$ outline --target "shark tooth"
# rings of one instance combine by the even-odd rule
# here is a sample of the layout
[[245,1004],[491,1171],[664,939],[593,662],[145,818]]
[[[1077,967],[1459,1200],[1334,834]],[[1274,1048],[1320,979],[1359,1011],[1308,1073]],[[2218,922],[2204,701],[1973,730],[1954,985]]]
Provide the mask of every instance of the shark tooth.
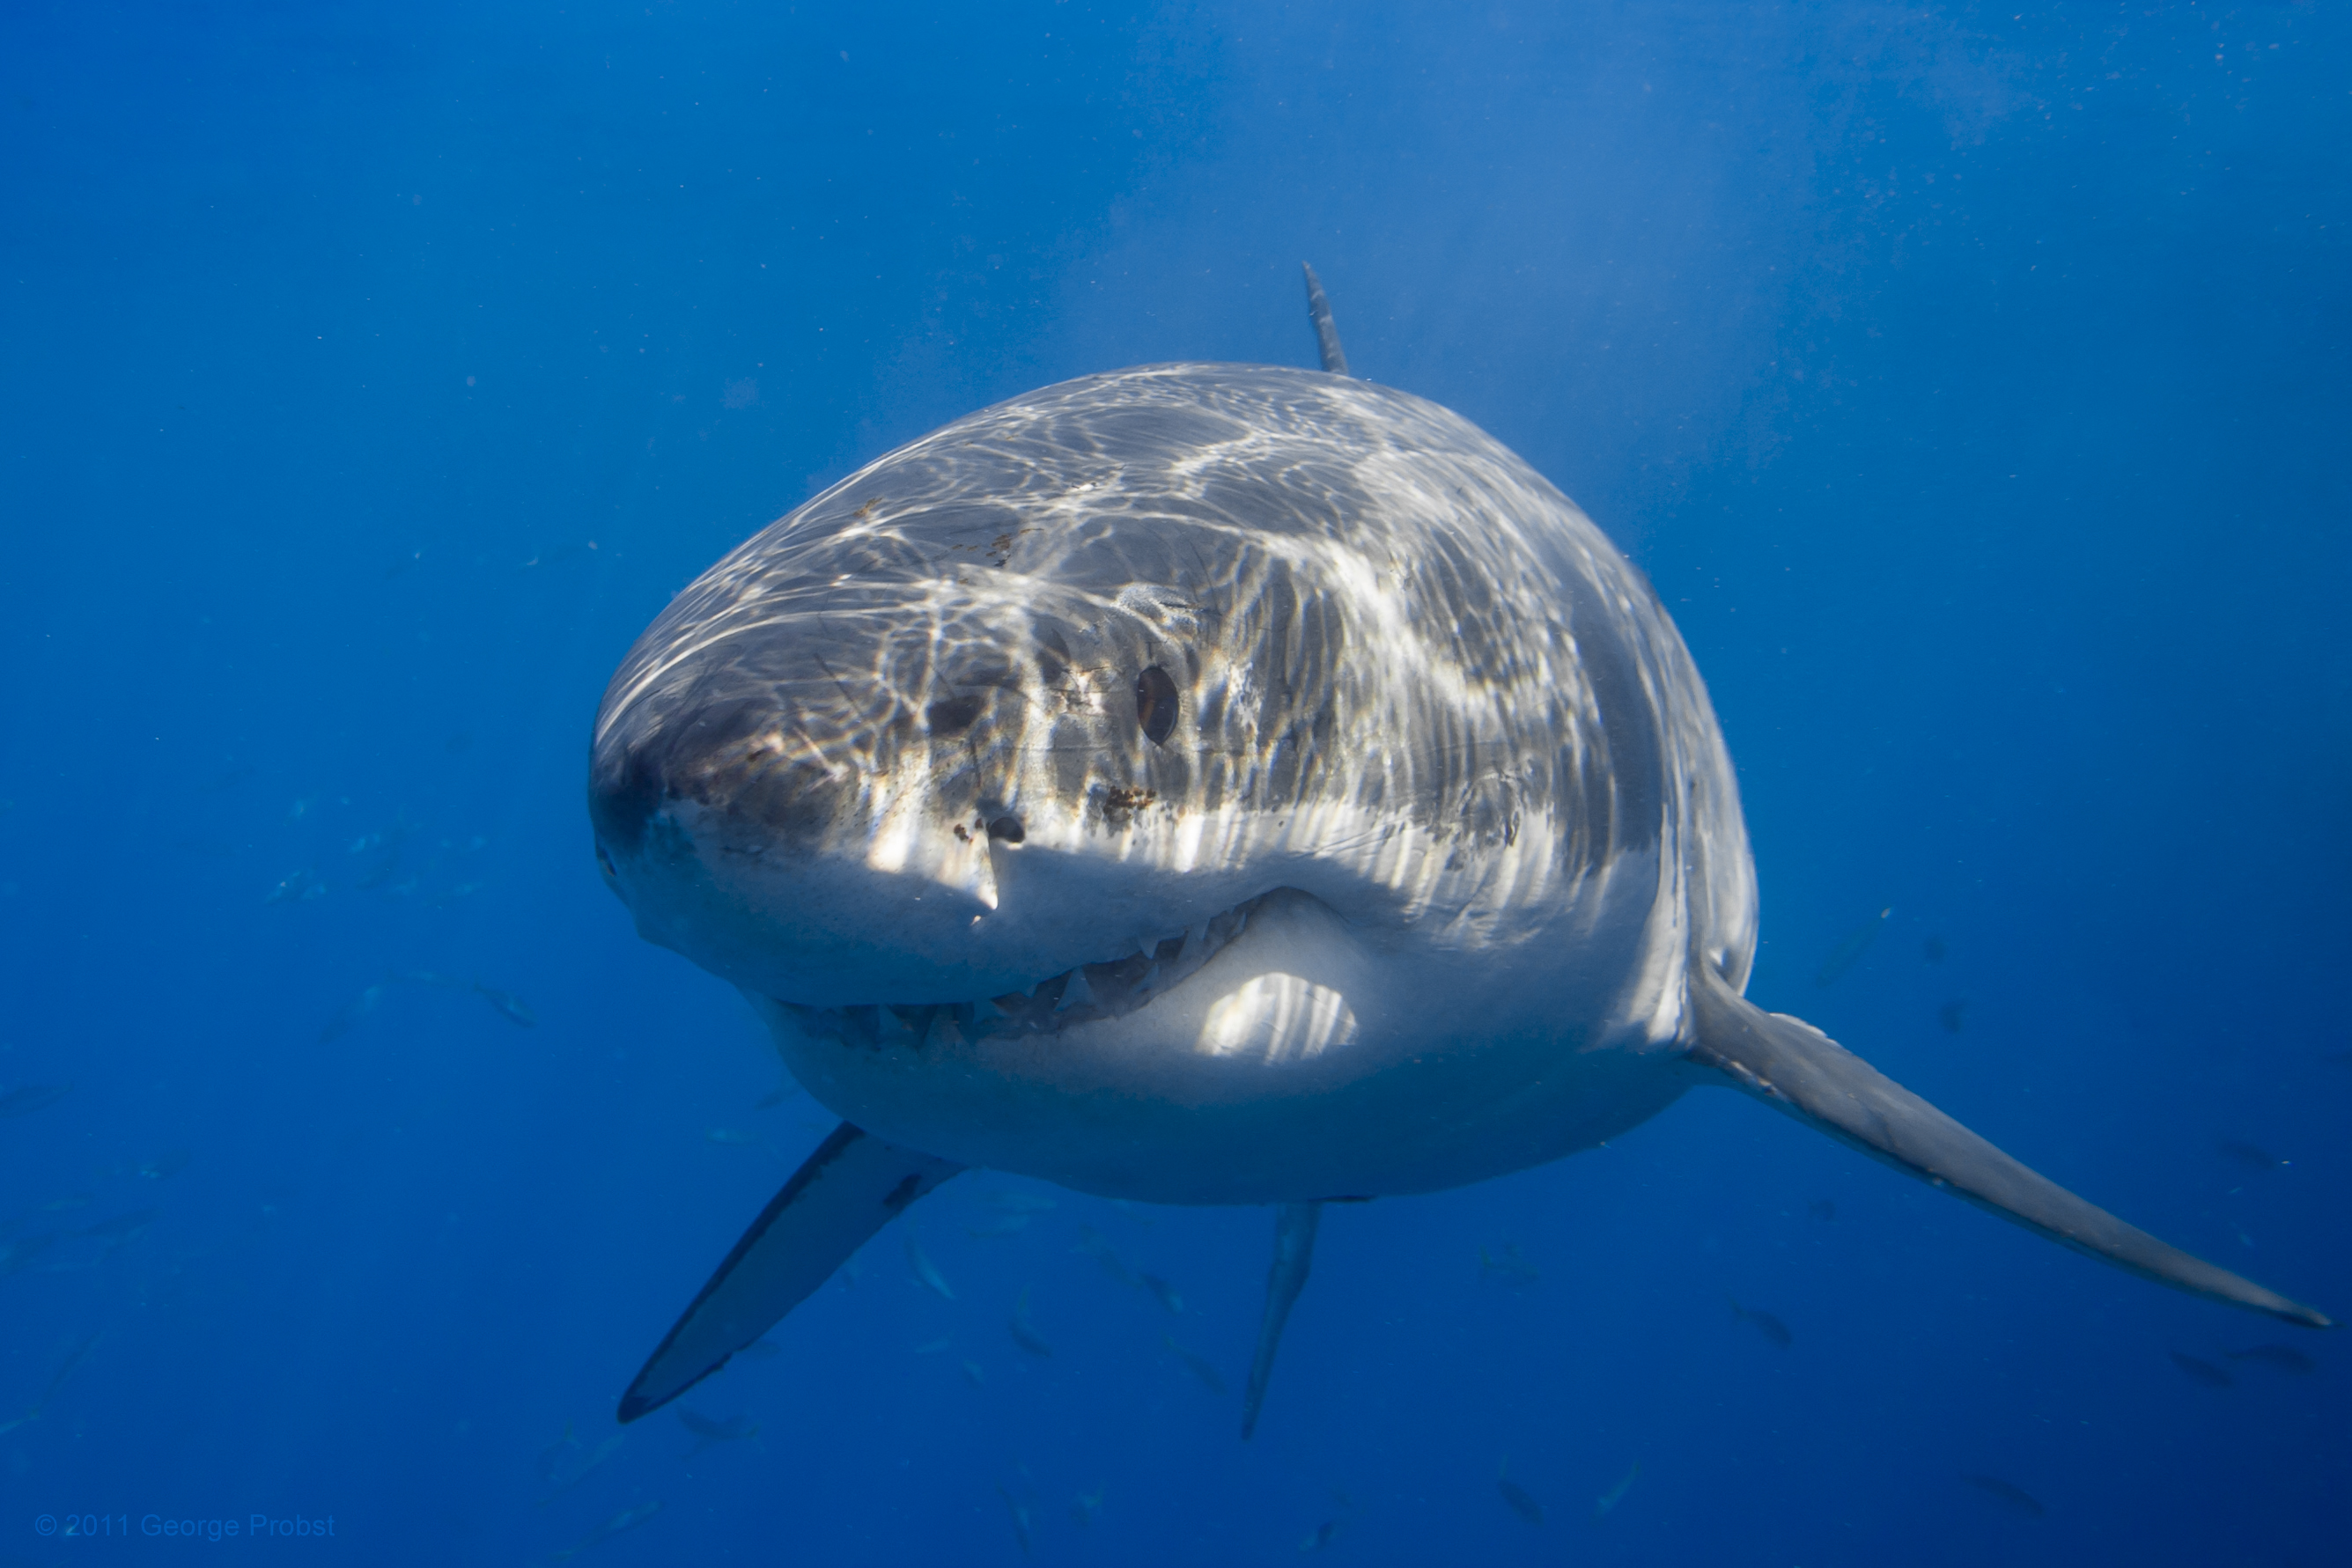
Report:
[[1181,937],[1182,945],[1181,956],[1186,962],[1196,962],[1205,958],[1211,950],[1211,922],[1203,920],[1188,926]]
[[929,1006],[903,1007],[887,1006],[880,1009],[878,1018],[880,1039],[888,1043],[919,1042],[929,1030],[931,1016],[937,1009]]
[[1081,970],[1074,970],[1069,975],[1054,1009],[1057,1012],[1095,1005],[1095,997],[1085,972]]

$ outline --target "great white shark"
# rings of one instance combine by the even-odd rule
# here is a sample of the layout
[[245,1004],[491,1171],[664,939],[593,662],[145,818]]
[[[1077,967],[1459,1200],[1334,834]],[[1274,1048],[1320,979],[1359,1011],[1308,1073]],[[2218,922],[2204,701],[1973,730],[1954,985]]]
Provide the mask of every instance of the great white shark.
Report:
[[611,682],[593,727],[589,795],[598,864],[645,936],[741,988],[806,1091],[844,1119],[756,1219],[626,1390],[622,1421],[659,1407],[759,1338],[896,1214],[965,1167],[1015,1171],[1101,1196],[1168,1204],[1277,1206],[1276,1244],[1242,1432],[1255,1426],[1284,1321],[1307,1275],[1321,1205],[1449,1188],[1544,1164],[1624,1133],[1698,1084],[1732,1085],[1882,1161],[2082,1252],[2170,1286],[2315,1327],[2328,1318],[2141,1232],[2034,1173],[1804,1023],[1744,999],[1758,936],[1758,892],[1733,770],[1700,674],[1652,586],[1572,501],[1491,436],[1432,402],[1350,377],[1321,286],[1307,272],[1322,371],[1198,362],[1146,366],[1062,382],[971,414],[875,461],[751,538],[680,593],[636,642]]

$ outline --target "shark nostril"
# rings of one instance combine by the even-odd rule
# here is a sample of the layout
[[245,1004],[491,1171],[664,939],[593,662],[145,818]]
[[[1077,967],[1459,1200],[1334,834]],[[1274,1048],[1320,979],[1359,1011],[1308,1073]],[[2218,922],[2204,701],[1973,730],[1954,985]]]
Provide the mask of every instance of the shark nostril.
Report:
[[1156,745],[1164,746],[1173,731],[1179,716],[1180,701],[1176,684],[1161,666],[1152,665],[1143,670],[1136,681],[1137,716],[1147,738]]
[[1008,814],[996,817],[988,822],[986,831],[990,839],[1014,844],[1024,843],[1025,837],[1024,826],[1017,816]]

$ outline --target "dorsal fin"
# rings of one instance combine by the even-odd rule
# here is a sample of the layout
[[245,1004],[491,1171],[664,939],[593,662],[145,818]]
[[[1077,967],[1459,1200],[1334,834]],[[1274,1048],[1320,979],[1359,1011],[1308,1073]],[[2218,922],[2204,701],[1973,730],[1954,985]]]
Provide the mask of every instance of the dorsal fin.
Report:
[[1302,264],[1306,281],[1309,316],[1317,339],[1323,371],[1340,375],[1349,374],[1349,368],[1324,290],[1311,264]]

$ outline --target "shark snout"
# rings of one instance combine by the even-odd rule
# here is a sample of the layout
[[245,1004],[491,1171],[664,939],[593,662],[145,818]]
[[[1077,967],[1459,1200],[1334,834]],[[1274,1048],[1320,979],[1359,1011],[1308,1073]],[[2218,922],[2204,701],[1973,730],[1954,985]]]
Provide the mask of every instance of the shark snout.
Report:
[[900,707],[856,727],[760,692],[669,704],[652,715],[625,710],[605,724],[593,748],[588,801],[597,862],[608,885],[629,907],[643,936],[744,987],[779,1000],[815,1004],[977,995],[1068,966],[1036,953],[1034,934],[993,920],[1000,907],[997,856],[1019,853],[1030,833],[1019,806],[940,777],[930,748],[939,727],[974,728],[973,715]]

